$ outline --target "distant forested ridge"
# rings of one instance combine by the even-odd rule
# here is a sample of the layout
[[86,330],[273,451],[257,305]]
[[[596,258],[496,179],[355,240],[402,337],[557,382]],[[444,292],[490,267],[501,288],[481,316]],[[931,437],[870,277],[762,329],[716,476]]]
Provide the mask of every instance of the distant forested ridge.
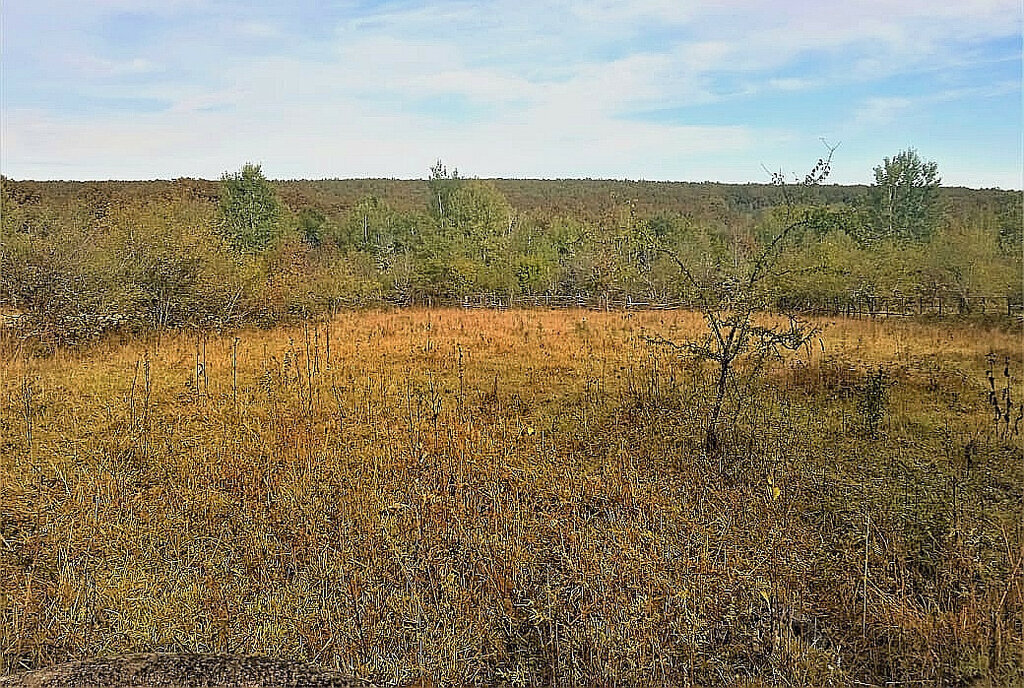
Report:
[[[462,178],[439,165],[428,180],[383,179],[267,181],[256,165],[217,181],[189,179],[129,182],[47,182],[2,180],[2,233],[0,237],[0,306],[60,340],[79,341],[110,330],[267,324],[347,306],[379,303],[454,302],[481,294],[534,295],[555,294],[644,300],[686,299],[686,290],[673,263],[654,244],[695,266],[733,261],[756,250],[794,212],[809,219],[790,245],[773,287],[780,302],[901,295],[912,298],[995,296],[1021,298],[1021,193],[1012,191],[938,187],[933,218],[897,235],[880,217],[877,195],[870,186],[821,185],[792,194],[774,185],[592,180],[527,180]],[[253,214],[253,193],[259,195],[260,214]]]

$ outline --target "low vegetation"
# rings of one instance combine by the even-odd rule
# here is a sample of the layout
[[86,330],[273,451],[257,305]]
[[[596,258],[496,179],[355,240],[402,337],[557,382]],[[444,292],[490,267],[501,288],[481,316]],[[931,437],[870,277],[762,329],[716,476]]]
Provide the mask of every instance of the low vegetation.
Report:
[[[784,360],[735,364],[713,455],[704,447],[708,414],[717,397],[715,364],[657,342],[696,341],[707,330],[703,315],[688,312],[490,311],[415,309],[349,312],[265,330],[162,332],[52,351],[41,357],[17,336],[4,338],[0,385],[0,674],[74,659],[149,651],[255,654],[317,663],[383,684],[658,685],[1012,684],[1024,681],[1024,458],[1018,420],[1022,355],[1017,328],[903,320],[811,320],[818,336]],[[167,219],[167,243],[145,244],[183,260],[221,261],[240,281],[223,283],[197,267],[195,281],[230,305],[245,271]],[[195,215],[197,232],[208,219],[202,203],[179,201]],[[177,309],[188,296],[165,297],[157,302]],[[109,211],[129,227],[132,209]]]

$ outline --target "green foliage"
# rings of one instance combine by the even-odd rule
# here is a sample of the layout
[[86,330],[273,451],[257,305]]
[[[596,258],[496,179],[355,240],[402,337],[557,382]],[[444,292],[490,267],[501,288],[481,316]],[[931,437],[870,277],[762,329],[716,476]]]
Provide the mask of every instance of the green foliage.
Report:
[[874,168],[875,183],[870,192],[871,209],[873,213],[872,238],[918,241],[928,238],[935,229],[938,219],[938,192],[940,181],[936,162],[923,162],[915,149],[908,149],[891,158],[884,158],[883,164]]
[[854,236],[863,231],[862,229],[866,223],[862,214],[857,208],[846,205],[823,205],[807,208],[806,227],[808,231],[819,237],[838,233],[842,233]]
[[408,249],[416,233],[420,219],[410,214],[406,215],[398,213],[387,203],[379,197],[371,195],[361,199],[346,213],[334,237],[335,244],[343,248],[355,248],[374,255],[380,265],[386,265],[387,261],[397,252]]
[[450,226],[461,231],[466,238],[487,238],[493,235],[504,234],[510,231],[515,219],[514,211],[503,194],[490,182],[473,179],[464,181],[449,195],[447,220]]
[[[760,280],[752,303],[778,308],[855,297],[1021,295],[1020,195],[994,190],[939,189],[947,208],[935,230],[919,242],[886,237],[863,241],[872,219],[863,206],[863,189],[826,186],[805,189],[803,204],[779,205],[779,188],[570,180],[556,182],[466,179],[438,164],[429,181],[368,180],[276,183],[272,189],[254,165],[220,182],[196,180],[121,183],[0,181],[0,305],[24,312],[69,341],[106,331],[272,321],[347,303],[456,300],[485,293],[507,295],[555,294],[642,300],[699,300],[701,290],[680,277],[675,258],[687,265],[698,284],[734,287],[779,232],[795,221],[773,273]],[[246,218],[247,208],[271,211],[232,225],[227,217]]]
[[9,237],[20,231],[24,231],[24,214],[21,207],[12,196],[9,180],[0,174],[0,237]]
[[505,197],[491,182],[459,177],[457,170],[450,173],[439,160],[431,171],[429,186],[431,193],[429,206],[434,221],[431,226],[424,226],[409,243],[422,269],[415,270],[415,290],[418,294],[446,298],[459,298],[472,292],[501,292],[517,291],[531,280],[527,276],[524,282],[519,272],[522,266],[512,247],[517,215]]
[[450,174],[440,158],[431,169],[428,183],[430,194],[430,207],[432,214],[444,224],[448,221],[450,202],[451,198],[460,186],[460,178],[457,169],[453,169]]
[[297,221],[297,228],[299,235],[305,242],[311,246],[319,246],[323,241],[328,225],[327,218],[319,211],[313,208],[307,208],[300,211]]
[[927,261],[931,272],[945,289],[962,297],[995,293],[1000,294],[1019,294],[1022,287],[1019,261],[1010,261],[1001,253],[998,234],[989,228],[975,224],[963,225],[957,223],[942,228],[935,236],[929,247]]
[[867,253],[844,231],[833,231],[819,237],[811,233],[801,237],[792,250],[781,258],[779,270],[769,279],[771,291],[784,301],[814,301],[824,299],[843,299],[859,289],[863,290],[865,282],[870,281],[863,275],[868,264]]
[[1024,251],[1024,205],[1020,194],[1008,194],[997,201],[996,220],[998,224],[999,248],[1006,254],[1020,257]]
[[259,165],[246,163],[238,173],[230,174],[225,173],[221,178],[221,190],[219,204],[218,225],[223,236],[239,254],[258,254],[264,251],[281,235],[281,207],[273,188],[263,174]]
[[245,290],[232,258],[223,254],[212,230],[212,208],[192,201],[111,206],[103,218],[84,223],[61,222],[43,242],[27,234],[5,243],[1,272],[8,302],[30,314],[40,330],[58,341],[74,341],[91,338],[109,330],[136,330],[189,324],[206,326],[231,320]]

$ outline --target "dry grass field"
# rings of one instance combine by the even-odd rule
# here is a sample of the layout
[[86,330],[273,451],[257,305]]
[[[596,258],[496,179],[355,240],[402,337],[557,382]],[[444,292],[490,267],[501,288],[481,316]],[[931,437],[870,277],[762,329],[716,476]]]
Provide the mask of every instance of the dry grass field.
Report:
[[213,336],[174,334],[32,355],[7,340],[0,375],[0,675],[73,659],[152,651],[255,654],[313,662],[385,685],[638,685],[926,683],[946,686],[1024,682],[1024,508],[1022,439],[994,422],[988,392],[1010,386],[1014,405],[1021,399],[1021,331],[943,322],[823,320],[820,342],[758,373],[741,370],[732,391],[721,455],[705,456],[700,437],[710,395],[710,370],[649,338],[684,339],[701,331],[701,316],[685,312],[481,311],[411,309],[346,313],[326,322]]

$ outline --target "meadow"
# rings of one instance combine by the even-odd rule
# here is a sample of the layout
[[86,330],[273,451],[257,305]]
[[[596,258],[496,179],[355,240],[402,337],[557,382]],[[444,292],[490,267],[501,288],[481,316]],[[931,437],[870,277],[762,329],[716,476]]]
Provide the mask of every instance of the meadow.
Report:
[[705,327],[699,313],[427,309],[353,311],[268,329],[111,335],[81,347],[34,352],[12,336],[0,341],[0,675],[72,659],[145,651],[255,654],[313,661],[383,685],[835,685],[876,684],[1007,685],[1024,680],[1024,453],[1017,419],[996,420],[992,400],[1022,399],[1020,328],[1008,323],[915,319],[815,321],[822,331],[811,345],[760,370],[739,369],[725,409],[728,431],[714,457],[702,449],[713,371],[661,341],[685,341]]

